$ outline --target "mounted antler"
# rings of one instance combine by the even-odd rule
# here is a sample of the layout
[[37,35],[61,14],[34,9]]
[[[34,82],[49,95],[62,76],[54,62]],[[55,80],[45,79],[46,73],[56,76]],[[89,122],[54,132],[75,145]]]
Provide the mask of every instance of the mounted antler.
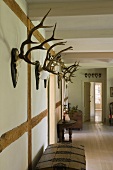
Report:
[[40,44],[36,46],[32,47],[24,54],[24,49],[25,45],[30,44],[36,44],[39,42],[34,42],[31,40],[32,34],[33,36],[34,31],[40,28],[49,28],[54,26],[45,26],[43,25],[44,21],[51,9],[47,12],[47,13],[43,18],[39,24],[30,30],[28,37],[21,45],[20,50],[20,54],[17,48],[13,48],[11,52],[11,72],[13,84],[14,88],[15,86],[16,88],[17,78],[16,79],[17,75],[16,62],[19,58],[24,60],[28,63],[30,64],[37,65],[37,61],[33,62],[29,59],[29,53],[34,50],[40,49],[45,50],[44,45],[48,42],[55,40],[62,40],[60,39],[55,39],[54,36],[56,27],[56,23],[54,27],[52,36],[48,39],[44,41]]
[[[27,54],[24,54],[24,46],[28,44],[36,44],[39,42],[33,42],[31,39],[32,36],[34,31],[39,28],[49,28],[53,26],[44,26],[43,23],[44,21],[51,9],[47,12],[47,13],[43,18],[41,22],[39,23],[41,24],[39,24],[30,30],[28,37],[21,45],[20,49],[20,53],[19,55],[19,50],[17,48],[13,48],[11,52],[11,72],[12,80],[14,88],[16,87],[17,81],[17,74],[16,63],[19,58],[22,59],[23,59],[27,62],[31,64],[35,64],[35,62],[31,62],[29,58],[28,57],[30,51],[31,53],[31,50],[29,50],[25,53]],[[43,46],[45,42],[46,44],[46,40],[42,45],[42,49],[44,49]],[[41,48],[41,45],[38,47]],[[36,49],[38,49],[37,47]]]
[[40,44],[37,46],[35,46],[31,48],[24,54],[24,46],[27,44],[36,44],[39,42],[33,42],[31,39],[32,36],[34,31],[40,28],[49,28],[54,26],[44,26],[43,24],[45,19],[49,13],[51,9],[47,12],[47,13],[43,18],[39,24],[30,30],[27,40],[26,40],[21,44],[19,58],[23,59],[27,62],[31,64],[34,64],[35,66],[35,62],[31,62],[28,57],[29,53],[33,50],[40,49],[44,50],[46,48],[42,47],[45,46],[43,45],[50,41],[54,40],[58,40],[60,39],[55,39],[54,36],[55,31],[56,27],[56,24],[55,24],[53,32],[53,35],[48,39],[44,41]]
[[35,62],[31,62],[28,57],[29,53],[34,50],[41,49],[41,50],[45,50],[44,46],[43,48],[44,44],[46,44],[48,42],[56,40],[62,40],[60,39],[55,39],[54,37],[56,26],[56,24],[55,24],[52,36],[46,40],[42,42],[42,43],[37,46],[35,46],[29,49],[24,56],[23,59],[27,62],[31,64],[34,64],[35,66]]
[[28,38],[21,44],[19,58],[23,59],[27,62],[31,64],[35,64],[36,63],[32,63],[28,58],[29,51],[28,53],[27,51],[25,55],[24,53],[24,46],[28,44],[37,44],[37,42],[33,42],[31,39],[32,36],[34,31],[40,28],[49,28],[53,26],[44,26],[43,24],[45,19],[49,13],[51,9],[47,12],[47,13],[43,18],[39,24],[31,29],[29,33]]
[[54,44],[48,49],[45,60],[43,67],[43,70],[45,70],[49,72],[52,72],[54,75],[55,73],[53,70],[55,66],[58,61],[57,59],[55,60],[53,56],[50,55],[50,52],[52,48],[58,45],[65,45],[66,42],[59,42]]
[[[68,67],[64,67],[62,71],[63,72],[63,76],[66,81],[68,81],[72,82],[71,79],[71,77],[74,77],[73,73],[78,70],[76,69],[79,67],[79,63],[75,62],[74,64]],[[66,74],[69,74],[67,77]]]
[[[59,76],[60,78],[60,75],[63,75],[66,80],[66,74],[69,73],[70,75],[68,79],[69,79],[73,76],[73,72],[77,71],[75,67],[77,67],[76,62],[74,65],[67,68],[61,60],[61,53],[70,49],[72,49],[72,46],[71,46],[60,51],[59,52],[52,56],[50,53],[52,48],[58,45],[65,45],[66,42],[60,42],[56,43],[49,47],[49,48],[47,51],[46,57],[44,63],[42,67],[41,66],[39,61],[34,61],[33,63],[29,57],[29,53],[30,55],[31,51],[41,49],[41,50],[45,50],[44,45],[49,42],[52,41],[57,40],[61,40],[63,39],[58,39],[54,38],[56,26],[56,24],[55,24],[52,35],[51,37],[45,40],[39,44],[39,42],[35,42],[31,40],[33,34],[35,30],[39,29],[40,28],[49,28],[54,26],[44,26],[44,23],[45,19],[49,13],[51,9],[47,12],[47,13],[43,18],[39,24],[31,29],[29,32],[28,38],[23,42],[22,43],[20,47],[20,54],[17,48],[13,48],[11,54],[11,72],[13,84],[14,87],[16,87],[17,79],[17,71],[16,66],[18,58],[22,59],[28,63],[34,65],[35,65],[35,69],[36,85],[36,89],[40,88],[39,87],[39,79],[40,71],[44,70],[50,72]],[[24,51],[24,46],[28,44],[38,44],[37,45],[30,48],[28,50],[25,54]],[[54,69],[56,65],[58,65],[59,63],[60,65],[63,69],[61,73],[55,71]]]
[[46,58],[45,61],[43,68],[43,69],[48,71],[54,74],[58,74],[57,75],[59,74],[54,71],[55,66],[61,63],[62,63],[61,58],[61,53],[70,49],[72,49],[72,47],[71,46],[60,51],[56,54],[53,56],[52,57],[49,53],[52,48],[57,45],[65,45],[66,42],[61,42],[57,43],[51,46],[47,52]]

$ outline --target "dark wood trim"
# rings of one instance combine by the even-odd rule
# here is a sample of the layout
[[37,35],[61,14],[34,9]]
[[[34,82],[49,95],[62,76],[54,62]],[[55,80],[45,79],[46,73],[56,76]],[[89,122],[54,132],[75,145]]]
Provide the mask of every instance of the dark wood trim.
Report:
[[19,126],[18,126],[15,128],[3,134],[0,138],[0,152],[1,152],[8,146],[19,138],[26,132],[27,132],[28,128],[27,126],[28,126],[27,122],[24,122],[24,123]]

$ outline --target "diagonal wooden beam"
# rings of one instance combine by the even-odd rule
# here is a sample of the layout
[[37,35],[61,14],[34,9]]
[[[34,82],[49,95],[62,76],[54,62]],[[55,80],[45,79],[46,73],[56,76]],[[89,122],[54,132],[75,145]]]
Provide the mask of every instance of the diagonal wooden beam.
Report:
[[[20,125],[16,127],[11,130],[10,130],[3,134],[2,135],[0,138],[0,152],[1,152],[7,147],[18,139],[23,135],[24,135],[24,133],[29,131],[30,134],[31,132],[30,130],[36,126],[44,117],[46,117],[48,112],[46,111],[48,110],[44,110],[44,111],[40,113],[40,114],[28,121],[23,123],[23,124]],[[30,136],[29,139],[29,146],[31,145],[30,140],[31,142],[31,136],[29,135]],[[29,157],[29,166],[30,164],[30,160],[31,160]],[[29,152],[30,154],[30,151]]]
[[[28,132],[29,128],[31,128],[31,129],[35,127],[39,123],[43,120],[43,118],[47,116],[48,115],[48,111],[47,109],[45,110],[36,116],[31,119],[31,122],[30,120],[28,124],[28,121],[23,123],[24,124],[22,124],[3,134],[2,135],[0,138],[0,152],[1,152],[12,143],[16,141],[18,139],[26,132]],[[56,108],[60,107],[61,105],[61,101],[58,101],[56,104]],[[67,97],[64,99],[67,100]],[[28,109],[30,109],[29,107]]]
[[8,146],[19,138],[26,132],[27,132],[28,128],[28,124],[29,123],[25,122],[24,123],[19,126],[18,126],[15,128],[3,134],[0,138],[0,152],[1,152]]
[[43,118],[47,116],[48,112],[47,110],[46,110],[42,112],[38,115],[33,118],[32,117],[31,124],[31,128],[34,128]]
[[[33,28],[34,27],[33,23],[31,21],[28,17],[23,11],[20,7],[16,2],[15,0],[3,0],[8,6],[15,14],[23,23],[26,27],[28,27],[27,23],[29,19],[30,27]],[[37,29],[33,34],[35,37],[39,42],[43,42],[45,39],[40,33]],[[43,46],[47,49],[51,48],[49,47],[51,46],[47,43]],[[56,53],[52,50],[51,49],[51,54],[55,54]]]

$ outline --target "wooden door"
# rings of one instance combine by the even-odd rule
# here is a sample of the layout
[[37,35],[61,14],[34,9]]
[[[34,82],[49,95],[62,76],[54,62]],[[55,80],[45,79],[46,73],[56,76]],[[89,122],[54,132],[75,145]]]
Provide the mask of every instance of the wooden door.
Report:
[[90,119],[90,83],[89,82],[85,82],[84,85],[84,121],[89,121]]

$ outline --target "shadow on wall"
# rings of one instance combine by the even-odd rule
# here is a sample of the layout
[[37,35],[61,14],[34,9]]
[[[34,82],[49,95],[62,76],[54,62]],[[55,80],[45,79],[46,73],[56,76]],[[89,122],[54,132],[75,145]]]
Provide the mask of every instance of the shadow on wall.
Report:
[[32,166],[33,170],[35,170],[35,168],[42,155],[44,151],[44,147],[43,145],[35,157],[32,163]]

